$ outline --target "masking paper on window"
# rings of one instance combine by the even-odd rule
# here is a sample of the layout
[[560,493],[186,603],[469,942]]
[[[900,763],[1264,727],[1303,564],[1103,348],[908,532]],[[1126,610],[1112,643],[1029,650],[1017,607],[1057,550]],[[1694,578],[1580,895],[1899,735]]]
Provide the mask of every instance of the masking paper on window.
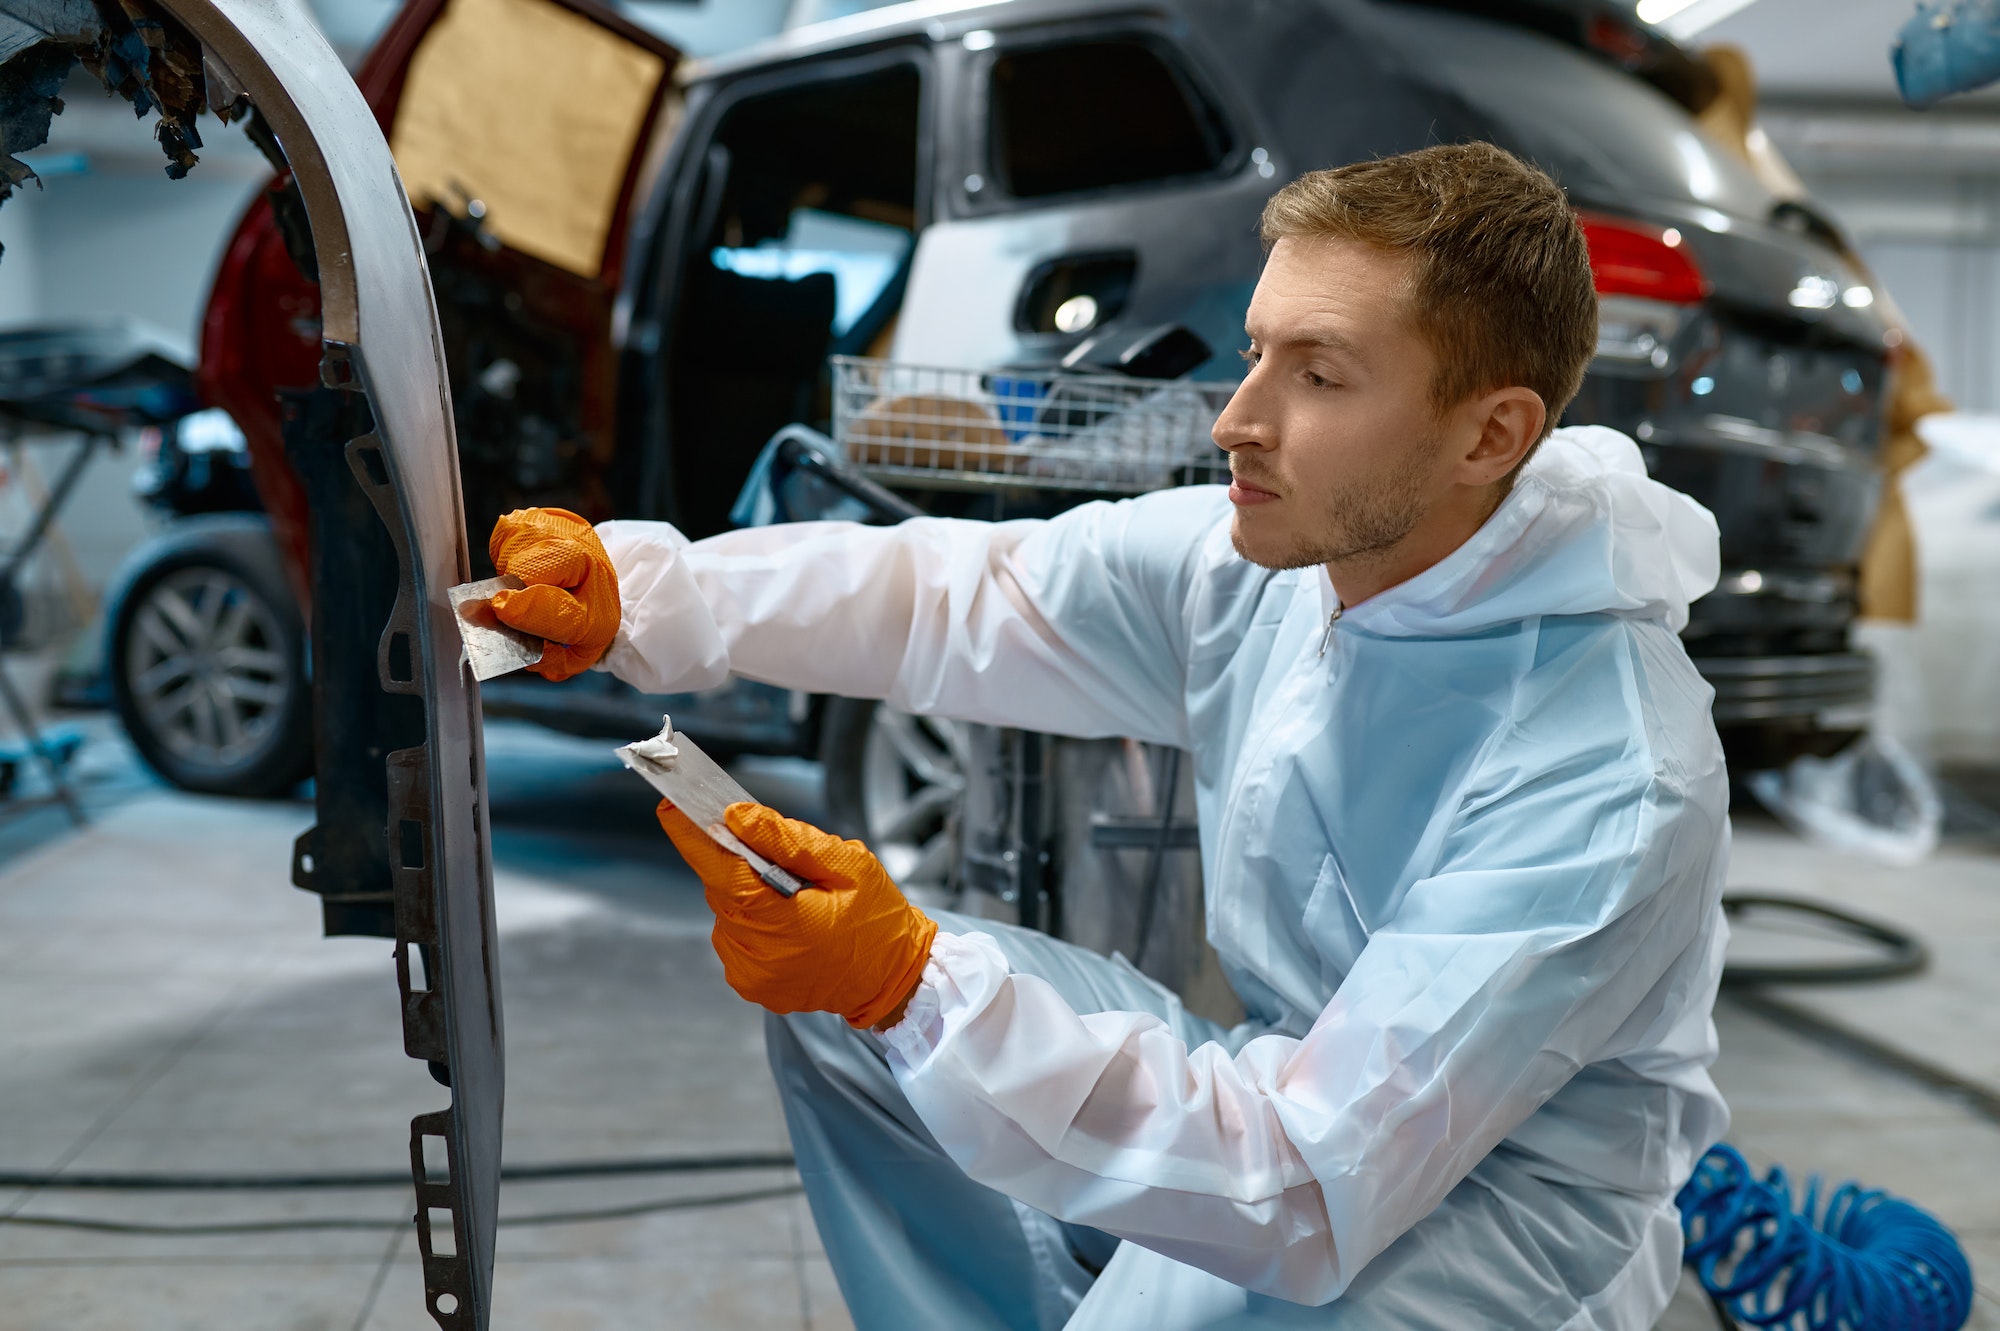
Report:
[[486,206],[485,227],[506,246],[588,278],[599,275],[621,185],[668,62],[599,25],[543,0],[452,0],[413,55],[391,136],[392,151],[414,205],[444,204],[458,213],[469,196]]

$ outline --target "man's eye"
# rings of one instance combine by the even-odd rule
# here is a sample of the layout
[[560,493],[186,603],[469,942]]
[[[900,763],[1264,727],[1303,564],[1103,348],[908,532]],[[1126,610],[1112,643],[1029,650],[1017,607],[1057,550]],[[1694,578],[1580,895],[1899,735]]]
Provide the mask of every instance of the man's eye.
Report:
[[1246,364],[1253,366],[1257,365],[1261,359],[1261,354],[1254,350],[1246,350],[1239,351],[1239,355]]
[[1315,372],[1309,370],[1302,373],[1309,385],[1316,389],[1328,389],[1336,386],[1334,382]]

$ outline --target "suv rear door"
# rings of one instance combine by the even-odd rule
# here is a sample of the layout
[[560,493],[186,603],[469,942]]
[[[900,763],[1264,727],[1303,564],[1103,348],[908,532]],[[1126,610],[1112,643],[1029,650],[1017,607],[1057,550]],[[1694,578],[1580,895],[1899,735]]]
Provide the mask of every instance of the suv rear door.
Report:
[[616,449],[617,367],[613,342],[614,305],[623,275],[629,219],[661,115],[674,101],[675,50],[593,0],[414,0],[362,72],[424,232],[448,358],[472,543],[483,555],[485,534],[498,514],[532,504],[567,507],[595,521],[611,516],[640,464]]
[[[678,51],[593,0],[408,0],[355,76],[387,138],[416,214],[444,335],[475,573],[484,575],[484,535],[498,514],[530,503],[568,507],[594,520],[608,517],[641,463],[617,452],[614,308],[624,268],[633,201],[672,128]],[[217,275],[204,326],[201,373],[204,396],[231,411],[249,438],[257,486],[297,570],[307,562],[303,498],[284,460],[276,389],[311,386],[319,359],[318,284],[286,255],[300,252],[302,222],[287,174],[246,215]]]

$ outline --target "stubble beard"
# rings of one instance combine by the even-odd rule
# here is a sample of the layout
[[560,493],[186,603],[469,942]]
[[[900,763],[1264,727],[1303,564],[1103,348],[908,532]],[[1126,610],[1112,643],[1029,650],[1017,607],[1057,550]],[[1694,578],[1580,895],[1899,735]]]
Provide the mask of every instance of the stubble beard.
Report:
[[1424,481],[1441,440],[1434,435],[1399,461],[1395,468],[1377,482],[1345,481],[1319,495],[1320,517],[1305,530],[1291,535],[1289,547],[1274,551],[1254,552],[1244,534],[1245,515],[1239,512],[1232,524],[1232,544],[1240,556],[1267,569],[1281,570],[1357,561],[1385,554],[1401,544],[1426,516],[1429,508]]

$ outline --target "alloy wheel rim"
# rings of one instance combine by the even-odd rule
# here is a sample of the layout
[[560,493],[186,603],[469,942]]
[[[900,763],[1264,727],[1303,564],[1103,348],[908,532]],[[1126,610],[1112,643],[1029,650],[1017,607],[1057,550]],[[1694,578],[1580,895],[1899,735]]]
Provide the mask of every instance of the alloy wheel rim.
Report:
[[862,756],[862,793],[868,843],[892,878],[904,887],[947,888],[955,864],[959,806],[964,794],[969,756],[965,726],[956,722],[913,715],[877,705],[870,722]]
[[278,723],[292,685],[279,624],[267,605],[242,579],[222,569],[200,567],[177,570],[150,588],[134,613],[126,647],[126,676],[133,701],[149,732],[179,759],[218,770],[239,765],[265,745]]

